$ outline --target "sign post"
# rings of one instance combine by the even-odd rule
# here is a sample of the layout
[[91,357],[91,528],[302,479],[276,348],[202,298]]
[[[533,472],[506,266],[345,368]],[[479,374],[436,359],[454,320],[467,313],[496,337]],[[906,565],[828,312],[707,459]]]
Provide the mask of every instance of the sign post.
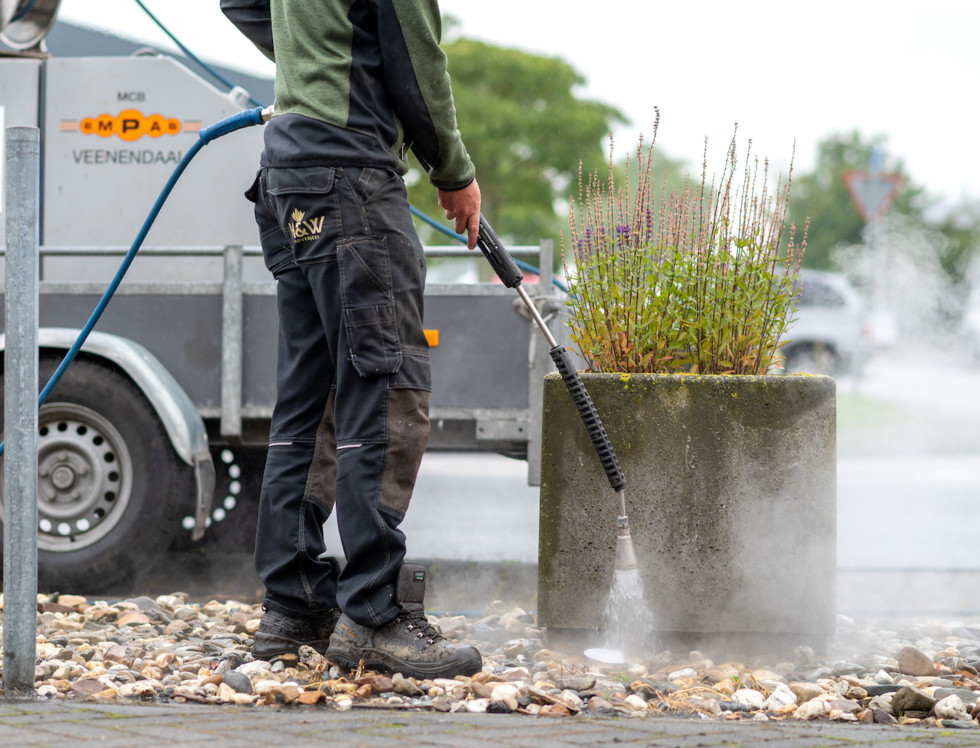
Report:
[[882,324],[887,311],[886,286],[886,262],[883,248],[878,244],[876,235],[879,221],[885,217],[904,184],[904,178],[899,173],[881,173],[882,153],[877,149],[873,149],[871,156],[870,171],[859,171],[853,170],[844,172],[843,179],[854,204],[868,228],[868,245],[873,263],[873,288],[872,311]]

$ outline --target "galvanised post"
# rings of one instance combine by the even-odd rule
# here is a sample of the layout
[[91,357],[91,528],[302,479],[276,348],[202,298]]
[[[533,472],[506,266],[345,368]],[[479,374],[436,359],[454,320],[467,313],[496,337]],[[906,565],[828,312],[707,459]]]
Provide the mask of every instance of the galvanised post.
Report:
[[36,658],[38,477],[37,467],[38,431],[37,385],[38,381],[38,287],[40,130],[32,127],[11,127],[6,130],[5,168],[6,263],[4,394],[4,434],[5,440],[3,502],[4,517],[3,580],[4,604],[3,637],[3,678],[7,697],[33,696]]

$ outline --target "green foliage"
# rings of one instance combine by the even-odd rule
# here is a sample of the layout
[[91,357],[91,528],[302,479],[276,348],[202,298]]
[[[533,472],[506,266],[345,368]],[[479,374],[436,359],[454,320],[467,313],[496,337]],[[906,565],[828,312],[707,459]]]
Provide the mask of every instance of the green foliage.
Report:
[[973,203],[960,206],[946,214],[934,224],[934,228],[943,236],[944,240],[937,248],[938,259],[941,267],[951,281],[953,287],[965,296],[969,270],[980,254],[980,204]]
[[735,183],[738,164],[734,135],[718,183],[707,184],[707,164],[705,159],[700,183],[685,182],[682,188],[669,192],[657,189],[652,165],[657,125],[650,144],[637,146],[636,182],[631,181],[628,162],[620,185],[610,156],[608,179],[580,173],[578,198],[571,203],[569,248],[562,242],[566,262],[570,250],[575,262],[569,297],[571,337],[594,371],[640,373],[765,374],[774,364],[781,337],[795,313],[795,286],[806,240],[796,246],[791,230],[785,257],[779,252],[791,186],[780,181],[774,194],[769,191],[767,162],[761,169],[749,146],[740,184]]
[[[536,244],[543,238],[557,238],[562,224],[555,207],[556,201],[573,179],[581,159],[592,169],[603,162],[602,140],[615,122],[625,121],[616,109],[601,103],[577,98],[574,91],[585,80],[561,59],[544,57],[462,38],[445,45],[454,92],[459,130],[475,163],[483,201],[483,212],[511,243]],[[419,210],[441,218],[434,191],[423,176],[410,187],[409,199]],[[451,239],[432,233],[428,227],[418,226],[425,243],[451,243]]]
[[[880,136],[867,140],[855,131],[850,133],[832,135],[820,142],[816,166],[813,172],[795,178],[789,214],[792,221],[807,215],[814,232],[807,246],[805,266],[817,269],[832,269],[833,251],[839,247],[862,243],[865,224],[846,187],[843,175],[847,170],[868,171],[873,150],[884,150],[884,138]],[[905,186],[896,198],[892,211],[921,218],[921,189],[913,186],[900,160],[885,164],[883,171],[902,174]]]
[[[902,261],[916,265],[939,291],[933,291],[935,298],[926,299],[921,289],[916,295],[914,315],[922,319],[933,318],[936,324],[955,327],[963,313],[965,300],[969,297],[970,273],[980,257],[980,208],[977,203],[968,201],[956,206],[941,205],[940,199],[916,184],[900,159],[889,157],[882,166],[882,171],[902,175],[903,186],[887,216],[877,228],[879,246],[887,242],[890,255],[885,277],[899,277]],[[808,267],[845,271],[860,286],[870,286],[878,271],[873,269],[866,227],[846,188],[843,176],[847,170],[868,171],[873,150],[887,153],[885,137],[880,135],[868,138],[855,131],[828,136],[819,144],[817,162],[814,171],[795,177],[789,217],[809,216],[813,232],[807,248],[804,264]],[[931,275],[933,267],[940,272],[938,276]]]

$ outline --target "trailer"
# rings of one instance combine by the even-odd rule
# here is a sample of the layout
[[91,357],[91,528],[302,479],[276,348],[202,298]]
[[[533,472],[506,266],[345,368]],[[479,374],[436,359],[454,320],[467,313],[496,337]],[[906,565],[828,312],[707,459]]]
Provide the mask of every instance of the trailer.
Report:
[[[38,470],[39,577],[42,588],[105,589],[137,574],[174,544],[209,543],[220,523],[255,514],[274,398],[277,319],[274,282],[263,265],[250,205],[241,195],[252,180],[261,148],[261,128],[253,127],[213,142],[196,158],[174,190],[128,274],[78,356],[40,411]],[[38,52],[57,3],[38,3],[42,15],[24,35],[32,45],[23,53],[0,56],[0,120],[5,126],[36,126],[41,132],[39,359],[42,386],[76,339],[166,180],[203,127],[244,109],[241,92],[223,93],[170,56],[149,52],[130,57],[52,58]],[[433,383],[429,450],[493,452],[528,461],[528,482],[538,483],[542,379],[553,366],[519,299],[497,282],[437,282],[447,263],[477,263],[481,259],[463,248],[427,248],[431,277],[425,293],[425,326],[430,345]],[[527,284],[526,288],[558,337],[562,335],[563,298],[545,284]],[[539,246],[513,248],[514,254],[551,269],[552,245],[544,240]],[[18,4],[3,4],[4,24]]]

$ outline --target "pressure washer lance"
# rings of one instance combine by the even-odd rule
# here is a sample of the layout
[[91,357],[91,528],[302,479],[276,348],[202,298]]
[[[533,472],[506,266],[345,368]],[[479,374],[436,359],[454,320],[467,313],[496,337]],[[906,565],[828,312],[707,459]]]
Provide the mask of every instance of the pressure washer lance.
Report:
[[521,284],[523,276],[512,256],[503,245],[485,218],[481,214],[478,238],[478,246],[503,284],[516,291],[549,344],[550,354],[569,392],[584,423],[611,486],[615,491],[618,501],[617,531],[615,557],[615,569],[620,570],[636,569],[638,564],[634,549],[626,510],[625,493],[626,481],[610,441],[590,396],[573,364],[565,347],[558,344],[538,310]]

